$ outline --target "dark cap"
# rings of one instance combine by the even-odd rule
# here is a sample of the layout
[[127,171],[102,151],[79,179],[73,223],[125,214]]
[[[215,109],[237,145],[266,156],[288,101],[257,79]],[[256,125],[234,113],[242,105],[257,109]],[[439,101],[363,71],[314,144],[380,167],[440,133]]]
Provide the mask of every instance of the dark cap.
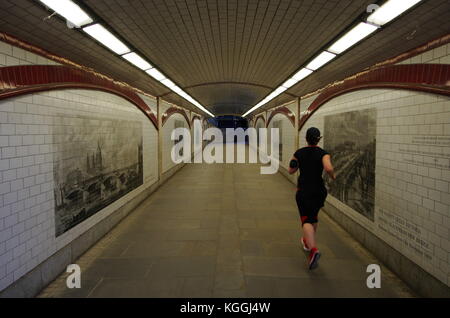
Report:
[[306,138],[309,143],[316,143],[320,140],[321,136],[320,130],[314,127],[312,127],[308,129],[306,134]]

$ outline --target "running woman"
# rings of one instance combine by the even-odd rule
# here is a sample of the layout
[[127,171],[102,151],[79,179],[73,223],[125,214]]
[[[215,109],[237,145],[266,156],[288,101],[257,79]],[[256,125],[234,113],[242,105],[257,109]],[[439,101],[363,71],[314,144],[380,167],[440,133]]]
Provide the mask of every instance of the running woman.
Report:
[[300,149],[295,152],[290,164],[289,173],[294,174],[298,169],[300,173],[297,187],[296,200],[300,215],[303,231],[303,237],[300,239],[304,250],[310,252],[308,259],[308,266],[310,270],[318,267],[318,261],[321,255],[316,244],[315,234],[317,230],[318,222],[318,215],[319,211],[324,205],[327,194],[322,175],[324,169],[334,181],[336,177],[331,161],[330,155],[324,150],[317,146],[322,137],[319,129],[312,127],[307,130],[306,139],[308,146]]

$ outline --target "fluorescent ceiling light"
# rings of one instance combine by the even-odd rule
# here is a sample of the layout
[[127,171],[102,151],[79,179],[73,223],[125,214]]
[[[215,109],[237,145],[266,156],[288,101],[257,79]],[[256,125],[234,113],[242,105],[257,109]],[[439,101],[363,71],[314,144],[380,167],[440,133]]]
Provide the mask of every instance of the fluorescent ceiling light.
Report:
[[121,55],[130,52],[130,49],[123,43],[101,25],[97,24],[89,26],[82,29],[92,37],[113,51],[117,54]]
[[190,96],[187,96],[186,100],[187,100],[193,104],[195,105],[196,101]]
[[332,53],[325,51],[324,51],[305,67],[312,70],[316,70],[318,69],[336,57],[336,55]]
[[307,77],[308,76],[312,73],[313,73],[313,71],[305,68],[303,68],[292,77],[294,79],[298,81],[300,81]]
[[211,116],[211,117],[215,117],[215,115],[214,114],[210,112],[198,102],[185,92],[181,90],[178,86],[175,86],[175,90],[177,87],[181,91],[176,93],[181,96],[193,104],[204,112]]
[[[146,70],[148,74],[184,98],[188,100],[214,118],[214,115],[203,107],[203,106],[187,94],[184,91],[155,68],[154,68],[143,58],[134,52],[130,52],[130,50],[125,44],[100,24],[99,23],[83,28],[83,31],[108,48],[142,70]],[[71,23],[79,27],[93,22],[93,20],[76,4],[69,0],[38,0],[65,18]]]
[[177,93],[177,94],[181,94],[179,93],[183,92],[181,88],[177,86],[173,86],[175,87],[171,87],[171,90]]
[[161,83],[169,88],[175,87],[177,85],[174,82],[168,79],[164,79],[160,81]]
[[298,83],[298,80],[297,80],[293,78],[290,79],[286,81],[286,82],[282,84],[282,87],[284,87],[288,89],[293,86],[297,83]]
[[255,105],[257,106],[255,106],[245,113],[242,117],[244,117],[251,113],[255,110],[261,106]]
[[186,99],[190,96],[189,95],[183,91],[182,91],[178,93],[180,96]]
[[336,54],[340,54],[342,53],[378,29],[376,26],[362,22],[361,22],[332,45],[328,50],[329,51]]
[[287,90],[287,88],[282,86],[280,86],[269,95],[263,100],[256,105],[243,115],[244,118],[246,116],[255,110],[261,107],[266,104],[272,100],[276,97],[283,93],[283,92]]
[[367,22],[381,26],[391,21],[421,1],[422,0],[390,0],[387,2],[368,17]]
[[94,22],[93,21],[90,16],[85,12],[76,4],[69,0],[39,0],[44,4],[51,9],[63,17],[71,23],[78,27]]
[[153,68],[145,72],[154,78],[159,81],[161,81],[166,78],[164,75],[155,68]]
[[215,115],[210,112],[198,102],[190,96],[185,93],[186,94],[188,98],[187,98],[191,103],[195,105],[200,109],[211,116],[214,117]]
[[287,90],[287,88],[282,86],[279,87],[268,96],[274,96],[270,99],[272,99],[277,96],[281,94],[285,91]]
[[212,117],[215,117],[215,115],[208,111],[206,108],[202,107],[201,108],[204,112],[208,114]]
[[142,70],[147,70],[151,68],[152,66],[145,60],[137,54],[133,52],[121,56],[124,58],[134,65]]

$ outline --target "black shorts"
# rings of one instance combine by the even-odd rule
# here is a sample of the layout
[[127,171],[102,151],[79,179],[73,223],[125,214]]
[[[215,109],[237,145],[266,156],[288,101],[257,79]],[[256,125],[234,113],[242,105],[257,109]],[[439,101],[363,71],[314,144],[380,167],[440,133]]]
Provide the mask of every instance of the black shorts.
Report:
[[318,191],[313,193],[304,193],[304,191],[298,190],[296,194],[296,200],[299,212],[301,218],[302,224],[308,223],[313,224],[318,222],[318,214],[320,210],[324,205],[325,200],[327,196],[327,190]]

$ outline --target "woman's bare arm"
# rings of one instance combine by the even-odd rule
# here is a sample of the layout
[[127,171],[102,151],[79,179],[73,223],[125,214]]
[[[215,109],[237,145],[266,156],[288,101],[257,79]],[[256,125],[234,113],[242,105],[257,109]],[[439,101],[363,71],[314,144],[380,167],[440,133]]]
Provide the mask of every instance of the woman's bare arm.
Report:
[[329,155],[325,155],[322,159],[324,169],[330,177],[334,180],[336,180],[336,177],[333,166],[331,162],[331,156]]

